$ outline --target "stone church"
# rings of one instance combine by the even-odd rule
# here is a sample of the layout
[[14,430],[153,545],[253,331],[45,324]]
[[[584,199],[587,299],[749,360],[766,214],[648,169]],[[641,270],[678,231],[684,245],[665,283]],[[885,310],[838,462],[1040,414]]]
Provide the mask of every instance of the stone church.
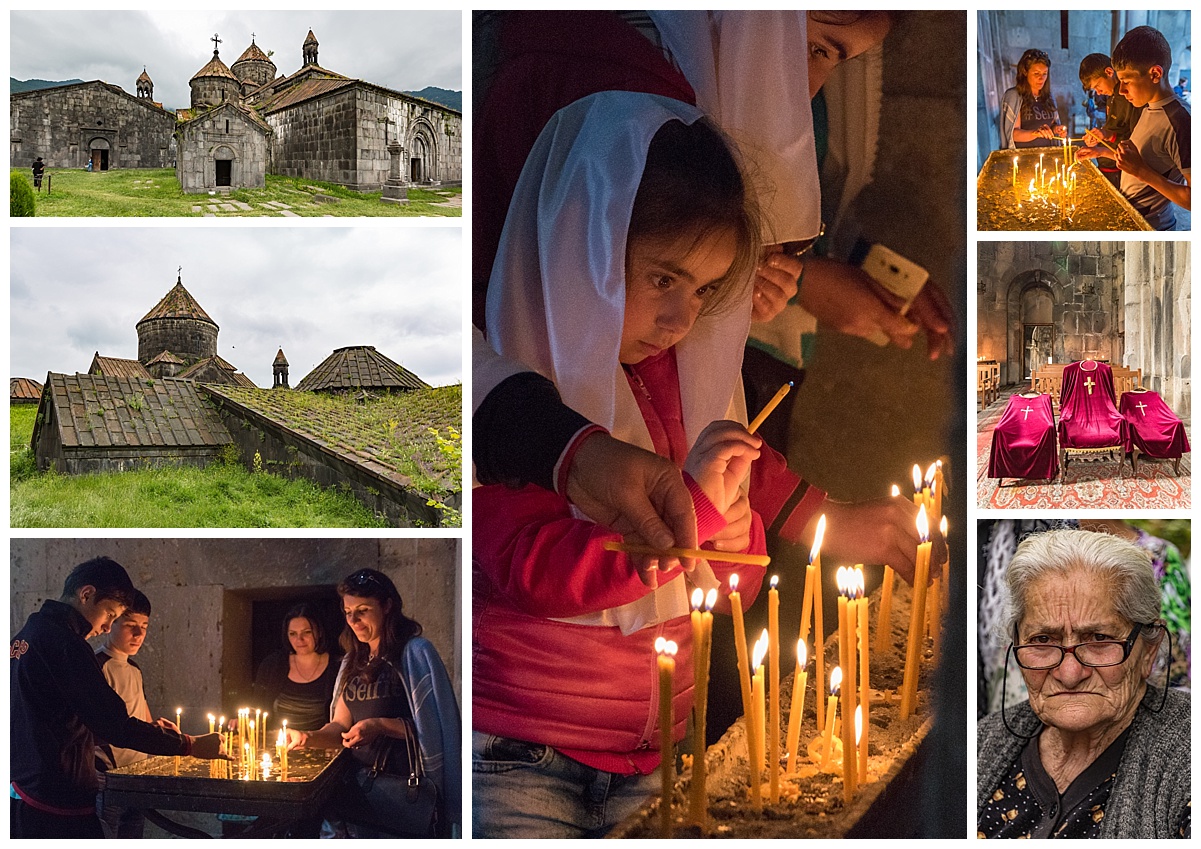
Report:
[[145,69],[135,82],[136,96],[99,80],[11,95],[11,162],[20,164],[41,155],[51,168],[175,168],[184,193],[197,193],[264,186],[266,172],[329,182],[361,191],[379,191],[388,179],[392,154],[399,148],[401,178],[414,186],[462,181],[462,114],[450,108],[323,68],[318,61],[319,41],[310,29],[301,46],[300,69],[281,77],[273,60],[254,42],[228,67],[220,57],[220,38],[215,35],[212,57],[190,80],[190,106],[174,114],[153,100],[153,82]]
[[1191,406],[1191,248],[1188,242],[1051,242],[981,242],[978,247],[978,356],[999,364],[1001,386],[1018,386],[1031,381],[1032,368],[1049,363],[1064,364],[1091,358],[1140,372],[1143,387],[1157,392],[1178,415],[1187,420]]

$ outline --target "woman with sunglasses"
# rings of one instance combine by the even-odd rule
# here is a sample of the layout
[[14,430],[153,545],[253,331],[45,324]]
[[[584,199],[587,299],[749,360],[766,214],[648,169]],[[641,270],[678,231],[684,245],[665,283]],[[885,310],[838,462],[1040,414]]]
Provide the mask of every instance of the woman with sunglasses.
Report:
[[1017,65],[1017,84],[1002,95],[1000,121],[1001,148],[1005,149],[1039,147],[1052,147],[1067,134],[1067,128],[1061,124],[1050,84],[1050,59],[1045,51],[1030,49],[1023,54]]
[[339,640],[345,653],[335,686],[330,722],[312,733],[288,728],[289,748],[349,749],[358,764],[355,777],[335,804],[336,814],[347,822],[347,836],[361,837],[414,836],[402,818],[406,810],[398,798],[394,809],[396,822],[388,823],[388,810],[381,811],[378,789],[372,798],[367,774],[381,767],[385,773],[407,779],[411,772],[406,738],[415,735],[425,777],[438,789],[438,827],[436,836],[451,836],[461,824],[461,730],[459,709],[446,669],[432,644],[421,636],[421,625],[403,614],[403,601],[391,579],[374,569],[361,569],[337,585],[347,625]]
[[1171,639],[1159,618],[1160,595],[1149,556],[1134,544],[1106,534],[1065,529],[1033,535],[1021,543],[1006,572],[1007,608],[1001,622],[1010,642],[1010,666],[1020,671],[1029,692],[1028,701],[983,718],[978,725],[978,837],[1171,838],[1190,834],[1190,699],[1186,693],[1149,684],[1157,657]]

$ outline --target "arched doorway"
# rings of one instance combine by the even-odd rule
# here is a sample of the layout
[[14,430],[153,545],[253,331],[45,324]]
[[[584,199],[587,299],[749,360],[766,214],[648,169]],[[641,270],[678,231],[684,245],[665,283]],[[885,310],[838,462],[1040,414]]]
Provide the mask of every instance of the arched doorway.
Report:
[[428,152],[425,138],[421,135],[415,135],[410,150],[410,169],[409,180],[413,183],[420,183],[428,180],[427,162]]
[[440,179],[437,166],[437,145],[433,127],[424,119],[418,119],[412,126],[408,145],[409,155],[409,179],[411,183],[432,183]]
[[1020,314],[1022,327],[1022,359],[1021,372],[1025,381],[1031,379],[1034,369],[1053,361],[1055,330],[1053,319],[1054,302],[1050,287],[1041,281],[1037,281],[1028,285],[1021,293],[1020,306]]
[[108,171],[110,162],[109,158],[110,148],[108,140],[104,138],[95,138],[90,141],[89,146],[89,159],[92,171]]
[[214,185],[218,187],[233,187],[233,180],[234,163],[236,158],[233,150],[226,146],[220,146],[213,152],[214,170]]

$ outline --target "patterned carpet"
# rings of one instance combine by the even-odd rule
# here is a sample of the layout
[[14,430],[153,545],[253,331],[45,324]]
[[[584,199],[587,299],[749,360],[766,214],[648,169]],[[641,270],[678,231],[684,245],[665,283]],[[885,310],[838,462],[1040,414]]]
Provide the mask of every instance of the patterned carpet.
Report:
[[978,411],[977,456],[978,507],[996,509],[1119,509],[1140,510],[1189,508],[1191,504],[1191,453],[1186,453],[1182,459],[1179,478],[1173,473],[1171,461],[1140,459],[1138,473],[1132,473],[1128,459],[1120,468],[1118,459],[1072,459],[1066,473],[1051,481],[1016,481],[1006,478],[1004,487],[998,487],[999,480],[987,478],[988,461],[992,432],[1012,395],[1026,388],[1022,386],[1003,389],[1000,398],[984,410]]

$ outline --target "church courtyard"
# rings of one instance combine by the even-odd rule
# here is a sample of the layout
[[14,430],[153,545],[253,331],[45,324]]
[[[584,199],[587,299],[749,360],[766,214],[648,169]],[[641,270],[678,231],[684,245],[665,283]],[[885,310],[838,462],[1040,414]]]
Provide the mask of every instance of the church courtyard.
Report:
[[[47,169],[48,180],[36,197],[36,215],[40,217],[332,217],[425,216],[462,217],[462,186],[410,187],[408,205],[381,202],[381,192],[358,192],[332,183],[268,174],[263,189],[238,188],[226,194],[184,195],[174,169],[116,169],[97,173],[76,169]],[[15,168],[11,170],[29,180],[28,169]]]

